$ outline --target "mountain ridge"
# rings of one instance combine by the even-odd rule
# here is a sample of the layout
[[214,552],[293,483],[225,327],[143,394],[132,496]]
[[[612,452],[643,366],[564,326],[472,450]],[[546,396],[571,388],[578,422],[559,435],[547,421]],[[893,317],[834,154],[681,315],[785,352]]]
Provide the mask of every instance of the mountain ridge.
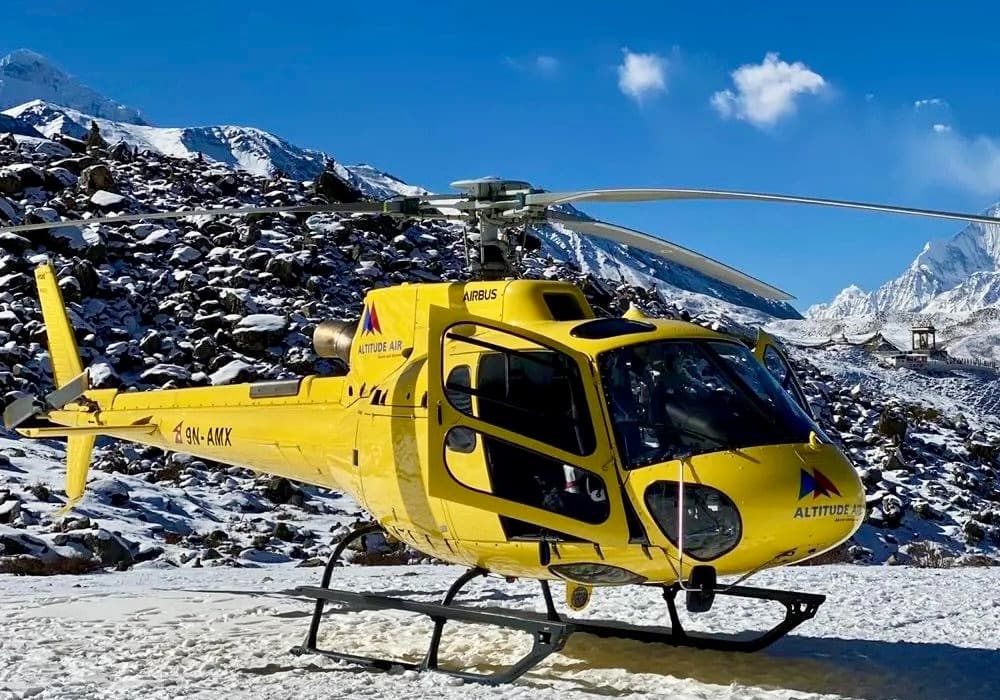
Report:
[[[158,127],[143,123],[118,121],[41,99],[35,98],[1,112],[26,128],[33,128],[49,139],[64,136],[85,140],[93,124],[97,125],[103,139],[110,144],[122,141],[136,148],[178,158],[200,158],[263,177],[283,176],[303,181],[311,180],[328,168],[364,196],[374,199],[385,199],[399,195],[416,196],[431,193],[422,187],[411,185],[368,164],[344,165],[322,151],[297,146],[271,133],[252,127],[234,126]],[[636,249],[574,232],[561,226],[542,225],[536,228],[547,253],[555,259],[572,264],[581,270],[659,289],[665,296],[698,295],[687,300],[700,308],[711,309],[713,299],[742,309],[741,313],[761,322],[769,318],[797,319],[802,317],[790,304],[769,300],[717,281],[688,268]]]
[[[990,307],[1000,307],[1000,224],[970,223],[951,237],[927,242],[907,269],[875,290],[867,292],[854,285],[845,288],[829,303],[813,305],[805,313],[810,320],[841,320],[863,315],[903,313],[943,314],[968,312]],[[1000,217],[1000,202],[984,210],[987,216]]]
[[74,78],[57,67],[42,55],[27,49],[18,49],[0,59],[0,111],[34,99],[41,99],[59,104],[103,118],[140,125],[149,125],[142,114],[137,110],[107,98]]

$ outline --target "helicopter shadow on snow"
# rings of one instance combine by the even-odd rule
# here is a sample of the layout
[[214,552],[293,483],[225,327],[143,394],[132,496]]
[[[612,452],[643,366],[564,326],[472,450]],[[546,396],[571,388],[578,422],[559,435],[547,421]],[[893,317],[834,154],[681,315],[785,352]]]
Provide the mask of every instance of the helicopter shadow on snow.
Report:
[[[545,674],[554,680],[587,669],[622,669],[630,673],[668,675],[722,686],[739,685],[766,688],[783,688],[802,692],[862,697],[872,700],[938,700],[942,698],[961,698],[965,700],[993,700],[1000,697],[1000,651],[943,644],[796,636],[788,636],[763,651],[751,654],[668,647],[620,639],[602,639],[580,633],[574,636],[545,669]],[[623,695],[638,692],[633,688],[591,684],[581,679],[574,679],[586,692],[605,695]]]

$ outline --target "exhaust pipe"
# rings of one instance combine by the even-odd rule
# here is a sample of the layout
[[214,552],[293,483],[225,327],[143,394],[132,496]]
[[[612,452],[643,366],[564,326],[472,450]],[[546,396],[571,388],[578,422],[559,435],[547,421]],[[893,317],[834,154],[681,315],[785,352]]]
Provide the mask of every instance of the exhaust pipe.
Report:
[[322,322],[316,327],[313,337],[313,344],[314,350],[319,357],[340,359],[345,365],[349,365],[351,346],[358,322],[346,321],[328,320]]

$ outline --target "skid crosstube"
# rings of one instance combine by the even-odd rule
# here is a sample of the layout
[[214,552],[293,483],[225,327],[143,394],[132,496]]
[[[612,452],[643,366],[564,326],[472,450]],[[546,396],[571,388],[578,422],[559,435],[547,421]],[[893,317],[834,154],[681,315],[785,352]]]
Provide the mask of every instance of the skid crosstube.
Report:
[[[386,671],[395,668],[418,671],[433,670],[469,681],[494,685],[512,682],[550,655],[562,649],[571,635],[580,632],[606,638],[621,638],[643,642],[723,651],[754,652],[764,648],[814,616],[825,599],[824,595],[739,586],[717,587],[714,592],[719,595],[781,602],[785,608],[784,620],[768,631],[749,639],[689,633],[684,630],[677,613],[675,598],[683,588],[679,583],[663,587],[663,596],[667,604],[671,624],[669,628],[638,626],[615,622],[577,620],[561,617],[556,611],[548,582],[540,581],[546,608],[545,613],[512,610],[500,612],[494,610],[453,605],[454,599],[464,586],[476,577],[488,575],[486,570],[476,568],[466,571],[450,587],[441,603],[428,603],[375,594],[330,589],[329,584],[335,564],[348,545],[355,540],[379,530],[376,525],[357,530],[340,543],[331,556],[323,575],[321,586],[297,587],[296,593],[316,601],[309,629],[303,644],[291,650],[297,654],[316,653],[371,669]],[[317,644],[318,629],[327,602],[339,604],[353,610],[398,610],[423,615],[433,620],[435,624],[425,657],[419,664],[320,649]],[[533,640],[532,649],[514,665],[491,674],[443,669],[439,667],[438,653],[443,630],[448,621],[485,624],[531,633]]]

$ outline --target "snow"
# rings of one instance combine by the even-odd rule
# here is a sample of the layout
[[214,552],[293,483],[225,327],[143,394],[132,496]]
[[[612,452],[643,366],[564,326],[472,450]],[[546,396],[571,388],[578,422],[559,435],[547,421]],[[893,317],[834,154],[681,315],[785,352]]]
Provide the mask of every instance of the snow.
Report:
[[285,317],[273,314],[251,314],[240,320],[237,325],[238,329],[264,333],[279,333],[285,331],[288,325],[288,321]]
[[[895,567],[863,568],[844,566],[799,567],[766,572],[754,578],[755,585],[825,593],[829,597],[815,618],[767,650],[754,654],[709,652],[580,635],[513,685],[494,688],[465,683],[434,673],[369,673],[320,656],[293,656],[288,650],[302,642],[313,603],[287,595],[291,587],[316,584],[321,570],[278,566],[261,569],[144,569],[86,577],[18,578],[0,575],[0,612],[5,634],[0,646],[0,698],[31,696],[42,698],[111,697],[121,699],[193,697],[267,698],[312,697],[534,698],[583,698],[598,695],[692,699],[890,698],[988,700],[1000,696],[1000,639],[1000,569],[964,569],[948,573],[946,592],[939,571]],[[420,657],[431,627],[424,619],[385,610],[326,615],[320,630],[320,646],[413,659]],[[453,567],[351,567],[336,569],[335,585],[346,589],[384,591],[413,598],[437,601],[460,570]],[[522,652],[527,638],[508,631],[450,623],[443,638],[441,661],[458,659],[464,667],[486,671]],[[654,589],[625,587],[597,589],[591,607],[578,616],[648,624],[665,622],[665,606]],[[781,606],[720,598],[711,612],[689,619],[692,628],[715,632],[765,628],[777,620]],[[490,578],[474,580],[459,598],[469,604],[542,610],[537,583]],[[553,592],[562,613],[563,586],[555,583]]]
[[210,383],[213,385],[222,385],[234,383],[236,382],[241,373],[252,368],[250,364],[238,359],[231,361],[224,365],[218,370],[210,375]]
[[[99,117],[137,124],[146,124],[139,112],[107,98],[82,84],[55,66],[43,56],[32,51],[19,49],[0,59],[0,109],[11,107],[36,99],[40,99],[63,105]],[[0,123],[0,132],[6,130]]]

